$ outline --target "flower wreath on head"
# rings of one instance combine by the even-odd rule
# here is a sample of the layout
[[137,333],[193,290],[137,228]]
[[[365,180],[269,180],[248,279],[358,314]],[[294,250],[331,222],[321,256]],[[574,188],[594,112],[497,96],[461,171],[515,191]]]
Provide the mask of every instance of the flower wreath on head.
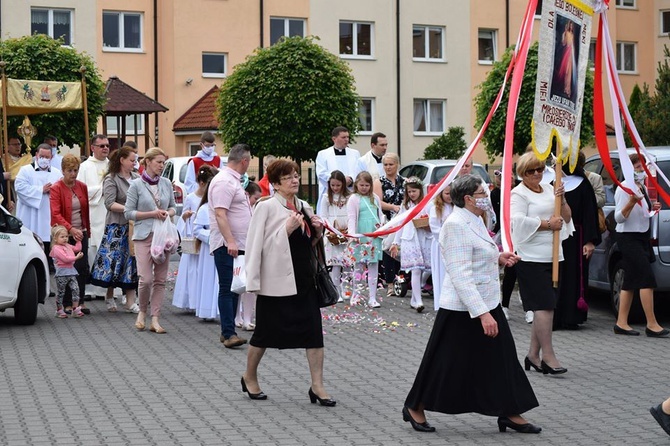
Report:
[[415,185],[421,187],[423,187],[423,183],[418,177],[414,176],[413,176],[406,179],[405,180],[405,185]]

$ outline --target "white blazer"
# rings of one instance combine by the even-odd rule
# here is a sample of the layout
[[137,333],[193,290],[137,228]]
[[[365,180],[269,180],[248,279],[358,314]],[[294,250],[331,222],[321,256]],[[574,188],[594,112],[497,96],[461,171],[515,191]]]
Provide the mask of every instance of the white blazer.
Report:
[[475,318],[497,307],[500,302],[499,268],[498,264],[499,252],[498,247],[491,238],[481,218],[463,208],[455,207],[447,219],[440,232],[440,246],[445,268],[445,275],[440,294],[440,308],[456,311],[468,311],[471,318]]

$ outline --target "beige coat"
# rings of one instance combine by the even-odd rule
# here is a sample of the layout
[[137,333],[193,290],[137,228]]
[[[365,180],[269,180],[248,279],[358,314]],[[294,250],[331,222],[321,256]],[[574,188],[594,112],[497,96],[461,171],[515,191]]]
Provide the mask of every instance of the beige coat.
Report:
[[[291,212],[286,206],[286,200],[276,193],[273,197],[256,204],[247,235],[245,254],[245,266],[247,282],[246,291],[261,295],[282,297],[295,295],[297,292],[286,224]],[[306,202],[298,200],[298,206],[302,206],[309,217],[314,214],[312,209]]]

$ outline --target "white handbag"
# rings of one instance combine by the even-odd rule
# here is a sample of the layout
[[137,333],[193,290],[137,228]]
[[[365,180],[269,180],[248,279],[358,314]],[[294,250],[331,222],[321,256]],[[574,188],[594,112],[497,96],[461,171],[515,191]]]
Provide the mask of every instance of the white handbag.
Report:
[[231,286],[231,292],[238,294],[243,294],[246,290],[246,283],[245,260],[245,256],[242,254],[234,258],[233,267],[233,274]]
[[181,247],[182,253],[195,255],[199,254],[201,244],[197,238],[193,235],[192,225],[190,218],[186,223],[186,230],[184,235],[181,240]]

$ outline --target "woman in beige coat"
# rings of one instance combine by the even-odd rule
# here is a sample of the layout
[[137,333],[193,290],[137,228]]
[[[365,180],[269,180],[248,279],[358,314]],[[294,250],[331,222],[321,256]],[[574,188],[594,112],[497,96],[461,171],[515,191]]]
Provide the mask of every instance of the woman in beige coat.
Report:
[[333,406],[337,403],[330,398],[323,385],[323,363],[324,355],[321,316],[314,280],[315,266],[313,248],[316,243],[321,243],[322,226],[309,205],[296,197],[300,184],[299,167],[295,162],[279,159],[270,164],[267,169],[267,176],[275,191],[274,196],[257,204],[249,228],[245,253],[246,258],[247,292],[257,293],[256,327],[249,345],[246,371],[241,380],[242,389],[252,399],[266,399],[267,395],[260,390],[257,375],[257,368],[267,348],[305,348],[311,375],[311,384],[308,394],[312,404],[318,401],[323,406]]

